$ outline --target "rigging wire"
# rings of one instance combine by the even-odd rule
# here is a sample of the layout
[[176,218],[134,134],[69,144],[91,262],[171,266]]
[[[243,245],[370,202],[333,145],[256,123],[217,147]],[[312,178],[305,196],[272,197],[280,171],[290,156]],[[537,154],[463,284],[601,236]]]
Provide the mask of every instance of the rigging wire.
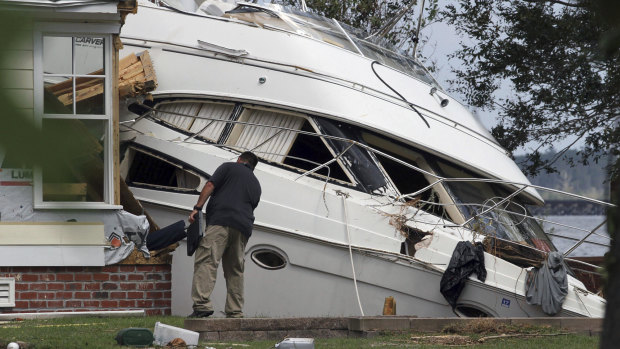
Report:
[[344,210],[344,221],[346,229],[348,242],[348,246],[350,259],[352,270],[354,285],[359,308],[362,316],[364,316],[364,313],[360,299],[355,269],[352,254],[352,249],[350,233],[348,221],[348,217],[347,208],[346,198],[349,197],[349,194],[338,190],[336,192],[342,199]]
[[386,86],[406,103],[411,109],[415,111],[424,122],[429,129],[430,125],[426,119],[416,107],[390,85],[385,81],[381,78],[381,77],[376,71],[374,67],[375,64],[378,64],[382,66],[387,67],[387,66],[378,61],[374,60],[371,64],[371,68],[376,77]]

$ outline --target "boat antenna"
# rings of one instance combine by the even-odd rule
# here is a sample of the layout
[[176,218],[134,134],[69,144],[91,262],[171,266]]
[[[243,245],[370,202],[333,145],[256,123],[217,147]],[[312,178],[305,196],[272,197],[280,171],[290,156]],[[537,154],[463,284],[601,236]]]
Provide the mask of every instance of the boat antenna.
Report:
[[419,36],[424,8],[424,6],[425,0],[422,0],[420,12],[416,31],[415,36],[413,39],[414,44],[413,51],[413,57],[415,60],[417,53],[417,48],[419,40]]
[[375,37],[381,38],[388,34],[391,30],[400,20],[418,1],[411,1],[408,6],[404,7],[397,13],[382,27],[374,33],[366,37],[365,40]]

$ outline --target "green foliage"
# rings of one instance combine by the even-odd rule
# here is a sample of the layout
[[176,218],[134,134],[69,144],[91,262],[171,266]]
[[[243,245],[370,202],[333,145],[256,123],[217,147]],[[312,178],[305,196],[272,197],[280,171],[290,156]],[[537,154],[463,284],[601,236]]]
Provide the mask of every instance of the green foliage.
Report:
[[[604,55],[599,46],[599,40],[617,24],[601,19],[603,0],[558,1],[554,0],[460,0],[442,12],[443,19],[456,28],[457,32],[471,40],[462,40],[462,47],[453,56],[465,63],[456,72],[455,89],[463,95],[468,103],[477,108],[497,111],[501,121],[491,132],[505,148],[512,151],[534,142],[538,145],[528,156],[525,171],[532,175],[542,171],[553,172],[556,158],[546,159],[541,156],[541,151],[558,142],[570,140],[569,148],[580,140],[586,143],[584,147],[568,158],[569,162],[595,162],[611,153],[616,159],[620,154],[620,129],[618,119],[620,112],[620,101],[617,97],[620,86],[620,57],[618,53]],[[617,176],[620,169],[617,163],[610,174]]]

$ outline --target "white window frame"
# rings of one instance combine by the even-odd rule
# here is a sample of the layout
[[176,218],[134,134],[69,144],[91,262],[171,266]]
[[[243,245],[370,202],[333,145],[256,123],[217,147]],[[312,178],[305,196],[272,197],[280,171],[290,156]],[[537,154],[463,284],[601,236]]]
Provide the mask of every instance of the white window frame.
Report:
[[[113,92],[113,58],[112,51],[113,43],[112,34],[118,33],[118,25],[110,24],[63,23],[35,23],[33,32],[34,78],[34,106],[35,122],[38,127],[42,127],[43,119],[66,119],[99,120],[106,121],[104,152],[104,159],[103,202],[55,201],[43,201],[43,191],[42,168],[35,166],[33,174],[34,209],[118,209],[123,207],[112,203],[114,199],[113,152],[114,148],[113,139]],[[105,78],[104,87],[105,95],[104,100],[105,114],[101,115],[71,114],[44,114],[43,40],[44,36],[65,36],[69,37],[86,36],[104,37],[104,74]],[[80,76],[74,72],[73,76]]]

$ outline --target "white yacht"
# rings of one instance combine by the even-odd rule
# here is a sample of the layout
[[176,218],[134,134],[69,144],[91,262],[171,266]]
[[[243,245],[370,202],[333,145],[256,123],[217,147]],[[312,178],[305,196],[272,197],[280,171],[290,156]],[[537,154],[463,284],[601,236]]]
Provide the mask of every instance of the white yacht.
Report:
[[[394,296],[398,315],[446,317],[455,316],[528,317],[546,316],[539,305],[529,305],[525,299],[526,264],[484,253],[487,276],[484,282],[471,275],[453,310],[440,292],[440,280],[459,241],[499,242],[541,254],[556,249],[526,206],[542,204],[543,200],[502,147],[464,106],[447,94],[415,59],[398,53],[388,45],[338,21],[309,12],[269,4],[235,3],[207,0],[197,10],[140,2],[137,14],[127,17],[120,36],[124,47],[119,55],[149,53],[159,83],[149,100],[127,100],[122,106],[122,174],[136,197],[161,227],[186,219],[208,177],[222,162],[233,161],[244,149],[253,151],[261,158],[255,172],[264,190],[247,247],[245,273],[245,317],[349,316],[382,314],[385,297]],[[185,316],[192,311],[190,295],[193,260],[182,245],[174,252],[172,270],[172,314]],[[559,316],[604,316],[605,300],[587,290],[569,271],[568,292]],[[216,316],[221,316],[226,292],[224,278],[220,274],[214,293]]]

